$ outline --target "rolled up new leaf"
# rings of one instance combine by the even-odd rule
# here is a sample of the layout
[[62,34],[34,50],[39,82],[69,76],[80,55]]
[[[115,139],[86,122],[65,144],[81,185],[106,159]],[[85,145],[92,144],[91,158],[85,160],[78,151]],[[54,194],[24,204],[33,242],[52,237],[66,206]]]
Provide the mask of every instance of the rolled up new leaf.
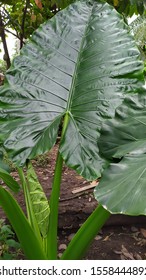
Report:
[[29,189],[30,197],[32,203],[32,207],[41,235],[42,233],[42,235],[44,239],[47,235],[49,223],[49,219],[50,209],[49,205],[48,200],[39,181],[37,176],[31,163],[29,161],[28,165],[27,174],[27,180],[29,185]]

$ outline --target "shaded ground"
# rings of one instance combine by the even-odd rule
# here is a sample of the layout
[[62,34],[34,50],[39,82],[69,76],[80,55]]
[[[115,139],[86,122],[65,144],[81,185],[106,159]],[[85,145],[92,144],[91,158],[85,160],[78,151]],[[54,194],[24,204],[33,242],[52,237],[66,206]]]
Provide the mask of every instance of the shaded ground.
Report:
[[[108,260],[121,259],[146,259],[146,218],[142,216],[138,217],[129,217],[120,215],[116,215],[111,217],[100,233],[96,236],[85,257],[87,259],[97,260],[99,259],[103,260],[110,259]],[[75,194],[72,193],[73,190],[78,189],[84,186],[89,186],[90,182],[85,181],[82,177],[78,175],[73,171],[64,166],[63,169],[63,174],[60,198],[59,215],[59,221],[58,240],[59,246],[58,253],[59,257],[77,230],[95,208],[97,206],[97,202],[93,196],[93,189],[89,189]],[[35,169],[38,175],[40,181],[49,199],[54,171],[54,165],[56,158],[57,144],[50,153],[46,156],[39,157],[34,163]],[[25,209],[23,197],[23,193],[18,193],[17,199],[22,207]],[[4,217],[4,213],[0,209],[0,218]],[[16,172],[12,173],[17,180],[18,177]]]

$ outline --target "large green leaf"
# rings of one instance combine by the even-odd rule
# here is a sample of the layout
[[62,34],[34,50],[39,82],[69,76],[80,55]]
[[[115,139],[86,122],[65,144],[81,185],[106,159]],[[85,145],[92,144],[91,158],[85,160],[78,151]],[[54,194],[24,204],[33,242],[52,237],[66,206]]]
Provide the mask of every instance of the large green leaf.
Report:
[[120,163],[116,164],[112,164],[108,169],[104,171],[102,178],[99,184],[95,189],[95,197],[106,209],[112,213],[116,213],[132,215],[146,215],[146,154],[141,154],[135,155],[125,157]]
[[108,210],[113,213],[120,213],[132,215],[139,215],[143,214],[146,215],[146,91],[143,87],[139,93],[139,94],[126,98],[121,106],[116,111],[115,118],[106,122],[102,127],[101,136],[99,140],[99,146],[103,156],[107,159],[117,161],[118,158],[119,163],[112,163],[107,170],[103,173],[101,183],[96,187],[95,194],[96,199]]
[[105,3],[98,1],[80,1],[71,5],[66,9],[58,13],[50,20],[39,28],[33,35],[30,42],[25,45],[21,52],[21,55],[15,58],[12,66],[8,72],[5,85],[0,92],[0,129],[2,132],[0,135],[0,142],[2,142],[12,158],[19,165],[23,165],[27,158],[31,159],[35,156],[49,150],[54,144],[56,140],[58,128],[62,117],[68,114],[69,118],[68,126],[60,147],[60,151],[67,165],[76,169],[82,175],[90,180],[100,176],[104,160],[99,157],[98,152],[97,141],[100,134],[100,128],[105,119],[113,117],[115,109],[122,102],[124,95],[132,92],[136,92],[143,82],[142,68],[142,64],[139,60],[139,53],[131,36],[128,28],[123,21],[122,17],[112,7]]
[[101,136],[99,140],[99,146],[103,156],[107,159],[112,159],[112,157],[116,158],[120,158],[125,155],[130,153],[131,154],[142,154],[146,152],[146,91],[144,88],[141,93],[132,97],[125,99],[123,103],[116,111],[115,118],[106,122],[102,127]]

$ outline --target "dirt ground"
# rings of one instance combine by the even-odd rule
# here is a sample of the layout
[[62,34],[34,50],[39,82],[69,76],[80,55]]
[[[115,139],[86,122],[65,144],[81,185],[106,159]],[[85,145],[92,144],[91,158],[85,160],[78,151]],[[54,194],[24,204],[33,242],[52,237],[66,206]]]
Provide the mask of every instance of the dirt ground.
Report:
[[[115,260],[126,259],[128,260],[133,259],[137,260],[142,259],[146,259],[146,217],[142,216],[136,217],[131,217],[120,215],[113,215],[102,229],[96,236],[87,253],[84,259],[95,260]],[[64,166],[63,169],[63,173],[61,191],[60,197],[59,216],[58,243],[58,256],[60,256],[67,245],[81,225],[93,211],[97,205],[97,201],[93,198],[93,188],[73,194],[72,191],[87,186],[92,186],[96,182],[88,182],[72,170]],[[54,172],[54,166],[58,146],[56,145],[48,155],[39,157],[34,163],[35,170],[48,198],[49,198],[51,190],[51,185]],[[16,197],[25,212],[24,200],[22,191]],[[5,216],[2,210],[0,208],[0,218],[4,218]],[[13,176],[18,180],[18,174],[14,171]]]

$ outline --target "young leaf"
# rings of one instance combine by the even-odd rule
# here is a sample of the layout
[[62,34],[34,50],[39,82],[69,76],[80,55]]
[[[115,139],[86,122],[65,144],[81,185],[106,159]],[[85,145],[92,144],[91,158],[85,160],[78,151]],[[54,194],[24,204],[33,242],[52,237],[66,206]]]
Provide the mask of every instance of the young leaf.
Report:
[[47,198],[40,183],[39,182],[36,174],[31,163],[29,161],[27,172],[27,178],[29,185],[30,198],[31,198],[33,210],[41,233],[44,239],[47,235],[49,222],[49,218],[50,210]]

